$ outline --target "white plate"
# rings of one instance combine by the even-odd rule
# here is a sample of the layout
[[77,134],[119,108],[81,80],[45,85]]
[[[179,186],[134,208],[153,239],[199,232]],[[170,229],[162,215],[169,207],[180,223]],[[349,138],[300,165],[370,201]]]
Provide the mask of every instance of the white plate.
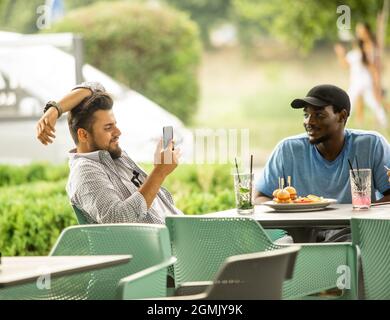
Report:
[[322,199],[324,200],[320,202],[310,203],[276,203],[273,201],[268,201],[262,204],[272,208],[277,211],[284,212],[294,212],[313,211],[322,210],[331,204],[337,203],[337,200],[333,199]]

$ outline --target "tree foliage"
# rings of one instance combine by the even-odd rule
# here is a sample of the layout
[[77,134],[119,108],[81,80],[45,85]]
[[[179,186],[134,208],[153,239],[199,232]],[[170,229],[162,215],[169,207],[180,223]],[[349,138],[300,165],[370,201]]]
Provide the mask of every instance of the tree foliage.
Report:
[[28,1],[22,0],[0,0],[0,29],[17,32],[28,33],[34,33],[38,31],[36,23],[38,16],[37,10],[39,6],[45,3],[43,0],[32,0]]
[[229,20],[231,17],[231,4],[232,0],[166,0],[167,3],[181,10],[189,13],[191,19],[193,19],[198,25],[200,29],[202,39],[204,44],[208,45],[209,41],[209,33],[213,26],[219,23],[219,22]]
[[260,34],[266,34],[282,40],[303,51],[311,50],[315,44],[321,41],[333,41],[337,39],[338,30],[337,27],[337,21],[340,15],[337,11],[337,7],[341,5],[347,5],[351,10],[351,22],[352,32],[355,24],[360,21],[368,22],[375,27],[376,18],[383,5],[383,1],[375,1],[353,0],[344,1],[336,0],[319,1],[309,0],[275,0],[271,1],[263,0],[233,0],[232,3],[236,18],[241,29],[241,34],[249,32],[253,38]]
[[[39,7],[46,4],[46,0],[0,0],[0,29],[23,33],[34,33],[38,31],[37,24],[37,19],[42,13],[37,11]],[[90,5],[97,2],[108,2],[119,1],[117,0],[63,0],[65,13],[73,9]],[[144,2],[148,0],[125,0],[129,2]]]
[[[323,1],[309,0],[176,0],[159,0],[160,4],[164,2],[186,12],[198,24],[203,41],[208,45],[208,37],[210,29],[221,21],[231,21],[236,23],[243,42],[251,44],[262,34],[282,40],[303,51],[310,51],[317,43],[325,41],[333,41],[337,39],[337,21],[339,14],[335,11],[339,5],[347,5],[351,10],[352,29],[358,21],[368,21],[375,30],[377,13],[382,9],[384,0],[369,1],[365,0],[329,0]],[[37,15],[36,10],[37,6],[44,4],[44,0],[0,0],[0,26],[4,29],[22,32],[35,32]],[[66,10],[82,7],[98,2],[113,2],[117,0],[64,0]],[[148,0],[126,0],[130,2],[148,2]],[[389,31],[385,37],[390,40]]]

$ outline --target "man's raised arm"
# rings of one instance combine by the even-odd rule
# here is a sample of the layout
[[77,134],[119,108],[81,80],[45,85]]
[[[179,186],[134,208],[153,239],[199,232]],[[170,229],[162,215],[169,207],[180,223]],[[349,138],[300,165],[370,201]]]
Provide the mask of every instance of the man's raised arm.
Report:
[[[69,93],[62,98],[57,102],[63,113],[70,111],[86,98],[90,96],[93,92],[98,90],[105,91],[103,86],[98,83],[87,82],[80,85],[75,88]],[[52,143],[55,137],[55,127],[59,114],[56,108],[52,107],[53,108],[49,108],[39,120],[36,126],[37,138],[42,144],[47,145],[50,143]]]

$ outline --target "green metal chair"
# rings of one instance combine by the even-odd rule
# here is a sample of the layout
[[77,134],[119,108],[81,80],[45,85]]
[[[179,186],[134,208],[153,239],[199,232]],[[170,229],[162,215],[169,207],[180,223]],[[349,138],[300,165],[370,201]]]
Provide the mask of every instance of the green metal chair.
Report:
[[276,241],[283,237],[287,235],[287,232],[285,230],[281,229],[264,229],[265,232],[271,240],[272,241]]
[[[230,257],[226,259],[215,277],[214,281],[209,282],[201,288],[200,293],[196,294],[191,293],[191,289],[186,288],[187,292],[183,292],[178,296],[162,298],[170,300],[246,300],[281,299],[283,282],[287,278],[291,278],[295,263],[297,253],[300,249],[299,245],[265,252],[259,252],[234,256]],[[158,297],[153,290],[153,278],[160,268],[155,267],[120,280],[119,291],[121,299],[152,298]],[[148,290],[152,292],[144,292]]]
[[[196,216],[170,216],[165,218],[169,232],[172,245],[173,255],[178,259],[175,265],[175,282],[177,287],[186,282],[201,281],[211,281],[223,262],[227,257],[242,254],[273,250],[285,247],[289,245],[279,245],[272,242],[260,224],[251,218],[241,217],[234,218],[232,217],[220,218]],[[284,283],[283,298],[290,299],[299,299],[337,287],[338,279],[343,275],[338,273],[339,267],[346,265],[351,269],[351,288],[345,290],[341,298],[350,299],[356,298],[356,250],[350,243],[319,244],[301,244],[301,249],[298,255],[294,272],[293,278]]]
[[[0,292],[0,299],[106,299],[117,299],[117,287],[120,279],[148,268],[162,263],[168,267],[175,261],[171,259],[171,251],[168,231],[165,226],[148,224],[106,224],[100,225],[74,226],[64,229],[49,255],[55,256],[72,255],[101,255],[130,254],[134,257],[129,263],[99,270],[60,277],[51,280],[51,290],[38,290],[35,284],[26,285],[8,289]],[[155,287],[159,288],[162,295],[166,295],[167,270],[165,266],[161,271],[156,279]]]
[[72,206],[72,207],[76,215],[76,217],[78,221],[79,225],[90,224],[92,223],[90,221],[89,223],[86,217],[86,216],[82,210],[73,205]]
[[379,219],[353,218],[351,219],[352,233],[352,242],[359,247],[363,274],[364,293],[365,299],[390,299],[390,247],[389,243],[390,237],[390,218]]
[[136,299],[163,298],[167,296],[166,280],[167,274],[167,269],[174,265],[177,260],[174,256],[165,261],[124,278],[121,279],[117,288],[117,299],[125,300]]

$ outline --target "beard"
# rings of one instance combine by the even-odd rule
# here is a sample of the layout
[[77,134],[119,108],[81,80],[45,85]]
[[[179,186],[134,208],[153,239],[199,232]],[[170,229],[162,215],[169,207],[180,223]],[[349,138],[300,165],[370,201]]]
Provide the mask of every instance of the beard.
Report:
[[118,146],[115,148],[109,148],[107,151],[109,152],[112,159],[116,159],[120,157],[122,153],[122,149]]
[[103,147],[98,145],[94,139],[90,142],[90,148],[95,151],[102,150],[108,151],[112,159],[116,159],[120,157],[122,153],[122,150],[119,146],[113,147],[110,145],[107,147]]
[[317,138],[310,139],[310,136],[309,139],[310,144],[314,145],[318,145],[319,144],[327,141],[331,139],[331,137],[328,133],[328,135],[325,135],[321,137]]
[[304,127],[308,135],[309,139],[309,143],[313,145],[317,145],[321,143],[325,142],[331,139],[332,138],[330,134],[326,134],[318,137],[316,138],[313,137],[308,133],[312,130],[314,130],[314,132],[318,132],[321,130],[317,126],[307,125],[304,124]]

